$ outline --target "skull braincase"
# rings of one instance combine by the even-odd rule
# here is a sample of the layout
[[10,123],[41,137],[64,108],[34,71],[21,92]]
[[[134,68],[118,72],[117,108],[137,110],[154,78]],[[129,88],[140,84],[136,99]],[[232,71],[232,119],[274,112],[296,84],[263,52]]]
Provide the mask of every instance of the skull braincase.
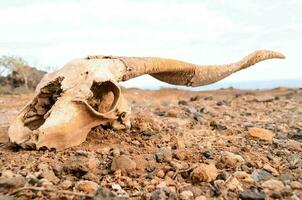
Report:
[[117,84],[115,74],[119,73],[119,69],[120,61],[109,59],[92,60],[88,59],[77,59],[67,64],[60,70],[54,73],[47,74],[41,81],[36,90],[34,99],[23,109],[9,129],[9,136],[11,141],[24,147],[37,148],[45,147],[49,148],[62,149],[77,145],[85,141],[87,134],[92,128],[101,124],[106,125],[115,125],[114,128],[125,128],[129,126],[130,122],[128,118],[130,110],[123,98],[119,87]]
[[37,87],[33,100],[23,108],[15,120],[11,125],[8,132],[10,141],[23,147],[38,148],[45,147],[49,148],[62,149],[78,145],[85,141],[87,135],[92,128],[101,125],[109,125],[116,129],[123,129],[131,126],[129,118],[130,109],[123,97],[118,82],[127,80],[141,75],[148,74],[157,79],[171,84],[193,86],[198,86],[210,84],[218,81],[236,72],[246,68],[266,59],[277,58],[285,58],[281,53],[267,50],[260,50],[252,53],[238,62],[222,65],[197,65],[171,59],[146,57],[142,58],[132,57],[90,56],[85,59],[75,59],[56,72],[45,75]]

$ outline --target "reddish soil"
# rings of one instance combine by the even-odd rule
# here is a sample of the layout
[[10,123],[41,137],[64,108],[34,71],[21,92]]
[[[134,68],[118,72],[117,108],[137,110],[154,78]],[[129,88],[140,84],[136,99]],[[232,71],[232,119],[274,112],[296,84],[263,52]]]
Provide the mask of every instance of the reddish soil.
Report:
[[262,199],[302,199],[302,89],[279,88],[274,90],[260,91],[245,91],[230,89],[196,92],[166,89],[155,91],[133,89],[125,90],[126,97],[132,106],[132,128],[127,131],[115,131],[99,127],[91,131],[87,139],[82,145],[59,152],[46,150],[32,151],[21,149],[7,143],[7,128],[20,109],[31,99],[32,95],[0,95],[0,199],[124,199]]

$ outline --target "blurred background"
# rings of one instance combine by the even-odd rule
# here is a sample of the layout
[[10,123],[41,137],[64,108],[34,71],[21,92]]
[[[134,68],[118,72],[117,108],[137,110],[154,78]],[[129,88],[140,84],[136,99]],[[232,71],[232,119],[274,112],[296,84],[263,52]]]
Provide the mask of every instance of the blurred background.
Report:
[[[224,0],[172,0],[155,0],[151,1],[143,0],[122,0],[106,1],[92,0],[88,1],[80,0],[0,0],[0,72],[2,77],[8,76],[16,82],[20,81],[24,83],[24,77],[34,74],[38,76],[44,71],[54,71],[73,58],[82,57],[92,54],[134,56],[152,56],[173,58],[199,64],[218,64],[234,62],[242,58],[256,49],[269,49],[279,51],[286,55],[287,60],[272,60],[259,63],[255,66],[237,73],[215,84],[200,88],[194,88],[194,90],[211,89],[230,87],[245,89],[262,89],[282,86],[289,87],[302,87],[301,49],[302,45],[302,0],[276,0],[272,1],[250,0],[235,0],[231,2]],[[122,84],[126,87],[137,87],[145,89],[157,89],[161,87],[176,87],[159,81],[149,76],[143,76]],[[34,72],[27,70],[26,66],[35,67],[39,70]],[[20,70],[19,74],[12,74],[16,69]],[[32,84],[30,80],[26,80],[28,87]]]

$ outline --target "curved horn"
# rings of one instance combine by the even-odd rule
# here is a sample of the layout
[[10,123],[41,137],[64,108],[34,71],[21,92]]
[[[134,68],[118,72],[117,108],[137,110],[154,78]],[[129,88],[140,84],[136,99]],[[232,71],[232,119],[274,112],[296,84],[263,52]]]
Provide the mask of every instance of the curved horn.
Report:
[[121,79],[125,81],[130,79],[141,75],[148,74],[159,80],[172,84],[179,85],[196,86],[200,86],[210,84],[218,81],[232,74],[233,73],[246,68],[255,64],[261,61],[273,58],[286,58],[282,53],[266,50],[260,50],[252,53],[240,61],[231,64],[221,65],[197,65],[171,59],[167,59],[152,57],[145,57],[141,58],[131,57],[116,57],[119,59],[125,64],[126,68],[126,72]]

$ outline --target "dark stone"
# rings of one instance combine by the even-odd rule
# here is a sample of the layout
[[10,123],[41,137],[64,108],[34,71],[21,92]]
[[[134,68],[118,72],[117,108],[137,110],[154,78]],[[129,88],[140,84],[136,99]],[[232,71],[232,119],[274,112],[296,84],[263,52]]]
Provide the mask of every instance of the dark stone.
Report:
[[239,194],[239,198],[245,200],[265,200],[265,193],[261,192],[257,192],[245,191],[241,191]]
[[302,140],[302,131],[295,133],[291,136],[291,139],[296,140]]
[[162,200],[167,199],[167,196],[165,191],[163,190],[165,189],[157,189],[151,193],[151,200]]
[[153,165],[149,164],[148,164],[146,168],[147,172],[151,173],[152,172],[156,169],[155,168]]
[[210,159],[208,158],[212,158],[213,154],[211,150],[206,150],[202,152],[202,155],[207,158]]
[[191,101],[196,101],[201,99],[201,97],[199,96],[193,96],[195,97],[191,97],[190,100]]
[[141,134],[143,134],[143,136],[151,137],[152,136],[156,134],[157,133],[155,133],[152,131],[145,131]]
[[104,187],[100,187],[96,192],[95,197],[94,195],[93,200],[110,200],[123,199],[119,197],[114,193],[108,189]]
[[216,180],[226,180],[227,178],[227,176],[225,172],[221,172],[217,175]]
[[270,178],[271,178],[271,174],[268,172],[262,169],[256,169],[256,171],[255,169],[251,175],[252,178],[257,181],[266,180]]
[[166,112],[164,111],[155,111],[154,114],[158,116],[165,116]]
[[212,126],[212,130],[217,130],[222,131],[220,130],[225,130],[228,128],[226,126],[216,123],[218,122],[213,121],[211,122],[210,123],[211,128]]
[[180,105],[188,105],[188,102],[184,100],[179,100],[178,103]]

